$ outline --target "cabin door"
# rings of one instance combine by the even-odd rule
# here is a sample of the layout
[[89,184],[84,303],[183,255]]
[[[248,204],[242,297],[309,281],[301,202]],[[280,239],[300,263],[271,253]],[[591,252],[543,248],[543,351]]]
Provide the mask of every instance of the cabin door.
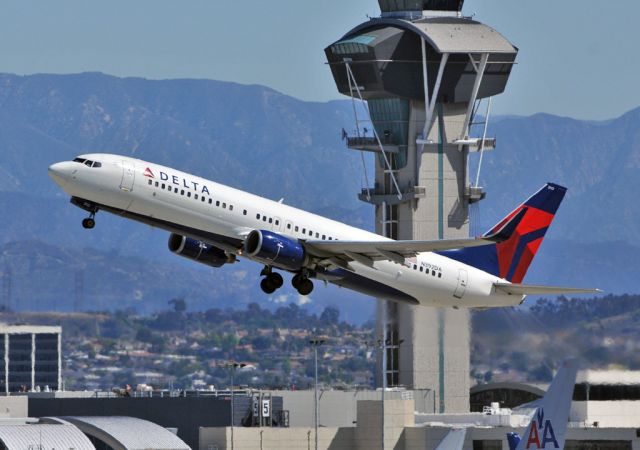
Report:
[[466,269],[459,269],[457,285],[456,289],[453,296],[461,300],[464,295],[466,291],[468,282],[468,275]]

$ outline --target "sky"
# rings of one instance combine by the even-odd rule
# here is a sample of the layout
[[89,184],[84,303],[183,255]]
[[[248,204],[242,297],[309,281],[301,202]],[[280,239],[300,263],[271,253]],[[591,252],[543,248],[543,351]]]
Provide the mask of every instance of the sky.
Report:
[[[23,74],[98,71],[118,76],[136,76],[155,79],[180,78],[203,78],[265,85],[303,100],[324,101],[340,98],[325,62],[323,49],[356,25],[379,13],[377,0],[243,0],[0,0],[0,72]],[[463,13],[494,27],[521,50],[505,93],[495,98],[494,111],[499,114],[528,115],[543,112],[583,119],[600,120],[614,118],[640,105],[640,92],[638,88],[640,28],[637,23],[640,12],[640,0],[597,1],[593,0],[466,0]]]

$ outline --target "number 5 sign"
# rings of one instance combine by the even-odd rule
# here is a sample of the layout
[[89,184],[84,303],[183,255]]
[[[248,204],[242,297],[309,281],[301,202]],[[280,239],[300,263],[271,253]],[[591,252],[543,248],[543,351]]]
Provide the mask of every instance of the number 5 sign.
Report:
[[270,401],[268,400],[263,400],[262,403],[262,417],[266,417],[264,418],[270,417]]

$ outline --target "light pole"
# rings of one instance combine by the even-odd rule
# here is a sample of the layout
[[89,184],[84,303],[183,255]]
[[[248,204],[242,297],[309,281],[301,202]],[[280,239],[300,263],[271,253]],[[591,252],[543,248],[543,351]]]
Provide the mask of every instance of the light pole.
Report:
[[223,367],[230,369],[231,377],[231,450],[235,449],[234,448],[234,373],[237,368],[242,368],[247,365],[243,363],[238,363],[234,361],[228,361]]
[[381,446],[382,450],[385,450],[385,394],[387,387],[387,349],[399,349],[400,346],[405,340],[398,340],[396,344],[391,343],[391,339],[379,339],[374,343],[365,342],[365,345],[374,347],[379,349],[382,353],[381,375],[382,381],[381,404],[381,440],[382,438]]
[[318,450],[318,410],[319,412],[318,402],[318,346],[325,344],[325,339],[314,338],[309,340],[310,345],[314,346],[315,372],[314,395],[314,415],[315,437],[315,450]]

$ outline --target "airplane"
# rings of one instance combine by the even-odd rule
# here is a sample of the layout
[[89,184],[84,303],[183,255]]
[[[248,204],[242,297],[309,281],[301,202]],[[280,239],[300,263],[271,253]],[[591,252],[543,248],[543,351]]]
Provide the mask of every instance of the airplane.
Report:
[[517,433],[508,433],[507,438],[510,450],[519,450],[564,449],[565,445],[566,433],[577,372],[577,365],[575,361],[569,360],[562,364],[545,395],[541,400],[533,402],[529,405],[535,405],[536,409],[531,420],[526,429],[523,440]]
[[574,294],[598,292],[598,290],[525,285],[520,284],[566,192],[565,188],[550,182],[484,235],[472,238],[428,241],[412,240],[394,240],[289,206],[167,167],[124,156],[97,153],[81,155],[72,160],[52,164],[48,170],[50,176],[71,198],[71,203],[90,213],[81,223],[86,230],[95,227],[96,212],[104,211],[169,231],[168,247],[173,253],[215,268],[234,263],[241,257],[263,264],[261,289],[269,295],[284,285],[280,271],[293,273],[292,286],[302,295],[309,295],[314,289],[313,279],[330,283],[378,298],[414,305],[462,308],[483,308],[513,306],[523,302],[527,294]]
[[436,450],[462,450],[463,448],[467,432],[467,428],[452,428],[443,439],[435,449]]

